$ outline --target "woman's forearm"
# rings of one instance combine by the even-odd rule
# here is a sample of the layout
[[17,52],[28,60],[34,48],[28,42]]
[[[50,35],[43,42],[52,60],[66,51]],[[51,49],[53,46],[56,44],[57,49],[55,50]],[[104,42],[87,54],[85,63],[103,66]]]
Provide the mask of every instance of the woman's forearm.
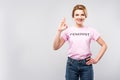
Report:
[[53,45],[53,49],[56,50],[59,48],[60,42],[61,31],[57,31]]
[[103,45],[102,45],[100,50],[98,54],[95,59],[97,62],[99,61],[104,54],[107,49],[107,45],[105,44]]

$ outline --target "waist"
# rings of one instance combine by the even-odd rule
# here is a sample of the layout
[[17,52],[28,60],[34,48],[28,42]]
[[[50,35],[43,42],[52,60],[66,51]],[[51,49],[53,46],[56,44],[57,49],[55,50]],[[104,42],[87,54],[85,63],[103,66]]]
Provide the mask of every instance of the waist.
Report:
[[68,56],[69,57],[76,60],[82,60],[88,58],[89,57],[93,55],[90,53],[83,54],[73,53],[69,53]]
[[71,58],[72,57],[68,57],[68,61],[75,62],[84,62],[89,61],[87,60],[91,57],[88,57],[84,59],[79,60]]

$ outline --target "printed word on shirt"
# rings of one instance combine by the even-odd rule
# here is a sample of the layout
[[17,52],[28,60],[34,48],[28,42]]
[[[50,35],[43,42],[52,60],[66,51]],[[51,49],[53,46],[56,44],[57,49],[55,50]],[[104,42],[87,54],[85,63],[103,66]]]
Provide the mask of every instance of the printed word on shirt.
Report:
[[89,36],[89,33],[70,33],[70,36]]

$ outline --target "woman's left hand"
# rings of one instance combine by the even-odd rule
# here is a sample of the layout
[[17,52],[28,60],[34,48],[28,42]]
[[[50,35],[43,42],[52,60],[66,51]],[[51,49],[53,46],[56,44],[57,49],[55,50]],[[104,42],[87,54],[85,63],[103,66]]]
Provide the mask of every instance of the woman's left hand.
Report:
[[87,58],[89,59],[85,59],[87,60],[86,64],[88,65],[92,64],[96,64],[98,61],[97,60],[92,58]]

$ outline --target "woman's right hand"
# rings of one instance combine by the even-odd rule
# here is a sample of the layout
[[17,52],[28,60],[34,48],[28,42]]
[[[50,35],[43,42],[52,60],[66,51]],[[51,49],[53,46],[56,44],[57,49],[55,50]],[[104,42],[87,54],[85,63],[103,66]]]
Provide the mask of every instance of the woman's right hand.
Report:
[[63,31],[68,28],[67,23],[66,25],[66,20],[67,19],[63,18],[59,26],[58,31],[62,32]]

